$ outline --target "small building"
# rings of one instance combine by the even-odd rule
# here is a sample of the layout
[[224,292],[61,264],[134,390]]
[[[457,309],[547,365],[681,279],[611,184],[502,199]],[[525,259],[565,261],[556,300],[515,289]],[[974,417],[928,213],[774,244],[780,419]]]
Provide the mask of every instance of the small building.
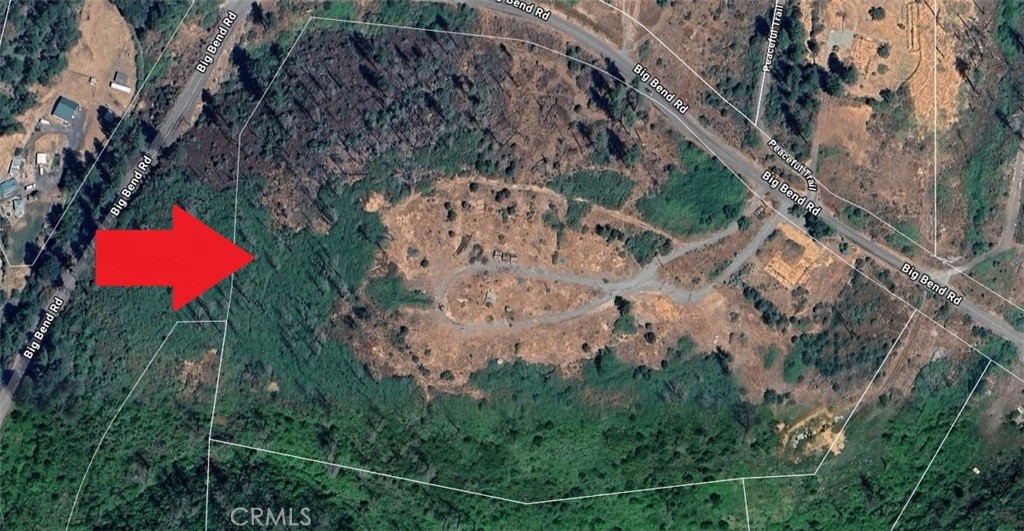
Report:
[[6,198],[9,196],[13,195],[18,191],[19,187],[17,182],[13,179],[8,179],[0,183],[0,197]]
[[63,96],[59,96],[51,112],[55,116],[67,122],[71,122],[73,120],[80,109],[80,106],[75,102]]
[[14,179],[20,176],[25,161],[24,157],[18,155],[13,157],[11,162],[9,166],[8,175],[9,179]]
[[110,83],[110,88],[129,94],[133,91],[127,84],[128,80],[127,75],[123,72],[119,71],[115,71],[113,79]]
[[13,215],[14,219],[19,219],[25,216],[26,208],[26,200],[20,197],[14,197],[11,202],[13,210]]
[[45,166],[49,163],[48,154],[43,152],[38,152],[40,153],[36,153],[36,164],[40,166]]

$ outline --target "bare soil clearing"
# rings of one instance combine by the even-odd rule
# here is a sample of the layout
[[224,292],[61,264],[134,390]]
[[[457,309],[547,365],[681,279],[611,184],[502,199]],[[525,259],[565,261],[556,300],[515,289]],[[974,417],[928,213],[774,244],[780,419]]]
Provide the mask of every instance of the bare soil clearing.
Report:
[[[947,127],[956,120],[957,98],[963,79],[957,72],[955,63],[957,47],[965,45],[955,35],[965,21],[974,19],[975,3],[963,0],[947,0],[932,5],[902,0],[844,0],[824,3],[816,10],[826,44],[813,59],[825,67],[829,54],[835,51],[844,62],[852,63],[860,75],[856,84],[847,88],[850,96],[878,98],[882,89],[895,90],[904,82],[909,82],[917,120],[931,124],[937,100],[940,127]],[[881,8],[883,16],[874,18],[868,13],[873,9]],[[810,14],[813,8],[805,1],[804,11]],[[934,9],[938,9],[939,21],[936,29]],[[878,52],[884,45],[886,52]]]
[[799,250],[788,246],[770,258],[765,266],[765,270],[783,286],[790,290],[803,283],[809,271],[819,266],[828,266],[832,261],[831,256],[818,244],[803,232],[789,223],[781,223],[779,229],[785,238],[799,246]]
[[[514,190],[501,184],[482,180],[458,179],[439,183],[431,195],[415,195],[391,209],[379,211],[392,238],[387,251],[387,259],[396,264],[410,287],[439,296],[444,295],[435,291],[453,271],[469,263],[471,257],[480,262],[497,260],[502,261],[507,254],[509,264],[513,260],[522,267],[547,267],[553,270],[613,278],[626,276],[639,270],[639,264],[616,242],[609,244],[602,236],[567,229],[560,245],[556,231],[543,220],[544,213],[553,208],[564,216],[565,199],[550,191]],[[509,195],[500,202],[494,199],[505,189]],[[379,202],[373,202],[370,208],[380,208]],[[470,187],[475,182],[476,192]]]
[[488,323],[508,319],[529,319],[552,313],[560,313],[577,307],[599,295],[598,291],[565,282],[540,280],[505,274],[492,274],[486,272],[463,276],[453,282],[447,293],[445,312],[455,321],[461,323]]
[[178,396],[184,398],[189,398],[193,396],[200,385],[211,387],[215,383],[218,352],[216,348],[211,348],[206,350],[199,360],[183,360],[178,374],[179,389]]

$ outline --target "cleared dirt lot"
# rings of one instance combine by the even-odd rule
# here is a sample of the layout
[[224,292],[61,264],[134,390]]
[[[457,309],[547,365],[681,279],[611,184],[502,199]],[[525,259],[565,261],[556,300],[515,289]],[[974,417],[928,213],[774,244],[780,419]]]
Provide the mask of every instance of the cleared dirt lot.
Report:
[[[921,121],[931,123],[937,100],[940,127],[947,127],[956,120],[957,98],[963,79],[956,70],[956,49],[969,44],[958,40],[955,33],[975,17],[975,4],[969,1],[949,0],[929,4],[902,0],[844,0],[833,2],[803,2],[804,12],[813,15],[814,23],[822,25],[821,35],[825,43],[814,58],[815,62],[824,66],[830,53],[835,51],[841,59],[854,65],[859,73],[858,82],[847,89],[851,96],[877,98],[883,89],[895,90],[904,82],[909,84],[916,116]],[[937,27],[934,9],[939,13]]]
[[599,294],[596,290],[564,282],[533,279],[506,274],[485,272],[459,277],[448,289],[445,305],[446,314],[456,322],[465,323],[492,322],[503,319],[529,319],[552,313],[563,312],[578,307]]
[[[388,259],[396,264],[410,286],[430,294],[453,271],[468,264],[475,252],[482,261],[494,261],[494,252],[512,255],[521,267],[549,267],[553,270],[614,278],[628,275],[639,270],[639,264],[623,250],[620,242],[609,242],[594,233],[566,230],[560,243],[556,231],[543,220],[544,213],[553,208],[564,216],[566,200],[553,192],[530,188],[523,190],[487,180],[457,179],[439,183],[432,195],[415,195],[396,206],[379,212],[392,238],[388,251]],[[507,190],[507,199],[495,200],[502,190]]]

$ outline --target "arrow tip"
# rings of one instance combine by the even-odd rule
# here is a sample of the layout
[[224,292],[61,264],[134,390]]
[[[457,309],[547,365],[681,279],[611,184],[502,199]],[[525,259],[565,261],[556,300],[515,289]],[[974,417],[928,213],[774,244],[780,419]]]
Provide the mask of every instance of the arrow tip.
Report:
[[174,206],[172,210],[174,239],[174,252],[178,257],[172,297],[172,307],[175,312],[195,299],[254,259],[252,255],[222,236],[178,206]]

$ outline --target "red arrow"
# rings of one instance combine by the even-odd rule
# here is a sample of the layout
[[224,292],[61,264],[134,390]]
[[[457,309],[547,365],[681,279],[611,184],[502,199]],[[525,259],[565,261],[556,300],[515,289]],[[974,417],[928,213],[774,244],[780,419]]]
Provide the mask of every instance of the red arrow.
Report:
[[179,207],[172,207],[173,226],[172,230],[98,230],[96,240],[96,285],[125,287],[144,286],[169,286],[173,288],[172,307],[176,311],[251,261],[254,257],[217,233]]

